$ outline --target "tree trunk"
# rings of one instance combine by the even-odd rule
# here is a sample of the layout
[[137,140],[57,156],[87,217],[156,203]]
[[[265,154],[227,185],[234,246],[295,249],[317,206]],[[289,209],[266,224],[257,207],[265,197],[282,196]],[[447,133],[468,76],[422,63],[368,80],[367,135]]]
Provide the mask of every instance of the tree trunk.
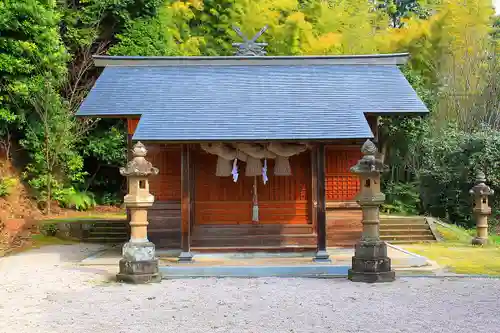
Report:
[[48,176],[47,191],[47,197],[46,210],[46,214],[49,215],[51,214],[51,200],[52,196],[51,189],[51,184],[52,176],[50,172],[49,172]]

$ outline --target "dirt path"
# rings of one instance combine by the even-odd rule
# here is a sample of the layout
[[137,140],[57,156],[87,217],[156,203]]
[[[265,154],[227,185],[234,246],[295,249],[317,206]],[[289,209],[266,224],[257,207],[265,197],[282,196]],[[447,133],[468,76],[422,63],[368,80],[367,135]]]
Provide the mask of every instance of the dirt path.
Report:
[[394,333],[403,332],[497,332],[500,322],[497,309],[500,304],[500,280],[488,279],[474,279],[402,278],[391,284],[375,285],[357,284],[341,279],[200,279],[163,281],[160,285],[132,286],[107,282],[110,274],[103,270],[77,267],[76,262],[102,247],[95,245],[79,245],[51,246],[0,259],[0,332],[5,333],[107,333],[132,332],[136,333],[177,332],[188,333],[235,332],[242,333],[251,332],[266,333],[299,332],[329,333],[360,332]]

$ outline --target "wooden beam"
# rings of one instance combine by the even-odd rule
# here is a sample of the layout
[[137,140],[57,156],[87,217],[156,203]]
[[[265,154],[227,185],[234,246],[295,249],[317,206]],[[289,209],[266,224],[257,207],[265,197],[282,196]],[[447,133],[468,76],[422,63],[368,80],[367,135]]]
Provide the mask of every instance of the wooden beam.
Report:
[[192,220],[191,220],[193,215],[191,211],[192,203],[192,178],[193,172],[191,171],[192,167],[191,154],[191,148],[189,144],[183,144],[181,147],[181,249],[182,251],[179,257],[179,262],[192,262],[193,256],[190,250]]
[[195,196],[196,172],[195,147],[193,144],[189,144],[189,160],[190,166],[189,170],[190,170],[189,176],[190,192],[190,230],[193,230],[195,222]]
[[317,184],[318,180],[317,175],[317,147],[314,145],[310,151],[311,168],[311,176],[310,199],[310,222],[315,228],[317,224],[317,204],[318,206],[317,199]]
[[325,173],[325,144],[321,143],[318,146],[316,155],[317,167],[317,237],[317,251],[314,260],[316,262],[330,262],[329,255],[326,249],[326,208]]
[[[127,163],[132,160],[133,156],[132,151],[132,138],[133,134],[127,134]],[[129,224],[131,220],[130,209],[128,208],[126,208],[127,221]],[[130,193],[129,192],[129,186],[128,179],[126,179],[126,194]],[[128,231],[130,226],[128,223]]]

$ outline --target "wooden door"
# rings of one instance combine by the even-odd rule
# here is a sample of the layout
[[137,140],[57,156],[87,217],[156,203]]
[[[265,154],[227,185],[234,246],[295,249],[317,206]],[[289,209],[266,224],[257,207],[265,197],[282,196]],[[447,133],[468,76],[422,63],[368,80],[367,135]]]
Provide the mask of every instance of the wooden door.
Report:
[[[196,224],[252,224],[252,194],[254,178],[244,176],[245,164],[241,161],[239,165],[240,174],[238,182],[234,183],[232,177],[217,177],[215,173],[217,157],[199,149],[195,151],[197,164],[196,162],[195,215]],[[293,176],[273,176],[273,169],[274,164],[272,160],[268,160],[269,179],[268,183],[264,185],[261,177],[257,177],[258,184],[259,224],[307,224],[309,220],[309,207],[311,175],[310,170],[310,154],[306,152],[290,159]]]

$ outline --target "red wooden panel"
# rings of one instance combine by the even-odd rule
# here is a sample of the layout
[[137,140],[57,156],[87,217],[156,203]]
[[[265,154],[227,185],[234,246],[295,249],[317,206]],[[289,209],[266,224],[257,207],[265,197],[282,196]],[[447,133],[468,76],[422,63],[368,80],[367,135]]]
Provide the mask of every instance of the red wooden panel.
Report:
[[156,167],[159,169],[159,174],[151,177],[149,181],[151,193],[155,196],[155,200],[160,201],[177,200],[181,200],[181,151],[179,145],[148,144],[147,147],[148,151],[148,155],[147,159]]
[[353,200],[359,191],[360,187],[358,177],[350,172],[350,168],[355,165],[362,156],[360,148],[356,147],[349,148],[345,147],[335,147],[333,146],[326,149],[325,164],[326,171],[325,176],[325,180],[326,200],[335,201],[348,201]]

